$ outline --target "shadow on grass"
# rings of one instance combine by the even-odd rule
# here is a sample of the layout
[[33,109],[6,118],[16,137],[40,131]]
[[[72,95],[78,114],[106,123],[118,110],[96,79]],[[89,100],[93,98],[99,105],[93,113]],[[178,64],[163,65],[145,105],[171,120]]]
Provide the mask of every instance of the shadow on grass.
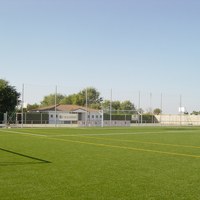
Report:
[[42,159],[38,158],[23,154],[9,150],[1,148],[0,149],[0,150],[5,152],[9,153],[23,157],[33,160],[35,161],[29,162],[0,162],[0,166],[16,165],[21,165],[36,164],[47,164],[52,162]]

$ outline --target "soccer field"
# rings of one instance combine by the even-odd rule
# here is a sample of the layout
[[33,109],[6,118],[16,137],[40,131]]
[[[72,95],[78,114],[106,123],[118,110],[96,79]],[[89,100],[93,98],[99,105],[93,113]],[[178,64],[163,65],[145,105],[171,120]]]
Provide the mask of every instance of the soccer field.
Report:
[[199,186],[200,180],[200,128],[196,127],[134,127],[132,128],[85,128],[35,129],[0,129],[0,200],[120,200],[200,200]]

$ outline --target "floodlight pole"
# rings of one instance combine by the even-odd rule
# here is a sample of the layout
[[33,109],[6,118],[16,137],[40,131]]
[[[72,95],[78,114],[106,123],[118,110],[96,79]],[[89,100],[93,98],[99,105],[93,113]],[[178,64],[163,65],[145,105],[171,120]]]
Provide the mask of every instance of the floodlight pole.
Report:
[[24,84],[22,84],[22,96],[21,109],[21,128],[23,128],[23,119],[24,121],[23,114],[24,114],[23,110],[24,104]]
[[138,109],[140,109],[140,92],[139,90],[138,97]]
[[[141,98],[141,94],[139,90],[138,97],[138,110],[139,112],[140,108]],[[140,118],[140,113],[138,112],[139,113],[139,123],[137,124],[141,123],[142,125],[142,114]]]
[[55,127],[57,127],[57,84],[55,87]]
[[85,117],[85,126],[87,126],[88,122],[88,92],[86,87],[86,97],[85,95],[86,101],[86,111],[85,114],[86,112]]
[[101,113],[101,117],[102,115],[101,120],[101,127],[104,127],[104,112],[102,108]]
[[110,103],[110,127],[112,123],[112,88],[111,90]]
[[161,119],[162,115],[162,111],[163,107],[162,109],[163,105],[163,97],[161,92],[160,106],[160,111],[161,109],[160,116],[160,123],[161,125],[161,121],[162,117]]
[[4,122],[3,122],[7,128],[8,120],[8,112],[7,112],[5,113],[4,114]]
[[152,93],[150,91],[150,113],[152,116],[152,124],[153,122],[153,115],[152,102]]
[[180,127],[182,124],[182,95],[180,95]]

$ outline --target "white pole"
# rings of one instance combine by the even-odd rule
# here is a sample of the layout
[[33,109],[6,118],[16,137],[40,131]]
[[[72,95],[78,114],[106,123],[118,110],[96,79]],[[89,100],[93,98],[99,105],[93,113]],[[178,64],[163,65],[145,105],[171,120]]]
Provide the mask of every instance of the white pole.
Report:
[[111,90],[110,103],[110,127],[112,123],[112,88]]
[[138,99],[138,111],[140,108],[140,92],[139,90]]
[[[139,122],[138,122],[138,125],[139,125],[140,121],[141,120],[141,123],[142,123],[142,116],[140,116],[140,102],[141,100],[140,100],[140,90],[138,94],[138,110],[139,112],[138,113],[139,113]],[[140,119],[141,118],[141,119]]]
[[152,124],[153,122],[153,115],[152,102],[152,93],[150,91],[150,113],[152,116]]
[[101,126],[104,127],[104,112],[102,108],[101,113],[102,117],[101,122]]
[[55,127],[57,127],[57,84],[55,87]]
[[150,91],[150,112],[152,115],[152,93]]
[[87,126],[88,120],[88,92],[86,87],[86,97],[85,95],[86,101],[86,108],[85,121],[85,126]]
[[24,120],[23,116],[24,112],[23,113],[24,101],[24,84],[22,84],[22,96],[21,109],[21,114],[22,112],[21,119],[21,128],[23,128],[23,120]]
[[4,122],[3,122],[7,128],[8,122],[8,112],[7,112],[5,113],[4,114]]
[[162,122],[162,118],[161,117],[162,117],[163,107],[163,96],[161,92],[160,106],[160,111],[161,109],[160,115],[160,124]]
[[180,95],[180,125],[182,125],[182,95]]

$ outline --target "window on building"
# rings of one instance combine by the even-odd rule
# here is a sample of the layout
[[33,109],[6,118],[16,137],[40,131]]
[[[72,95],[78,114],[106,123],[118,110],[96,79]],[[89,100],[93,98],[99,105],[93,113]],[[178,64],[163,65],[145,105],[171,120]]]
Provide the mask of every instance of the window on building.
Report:
[[51,115],[51,118],[53,118],[53,115]]

